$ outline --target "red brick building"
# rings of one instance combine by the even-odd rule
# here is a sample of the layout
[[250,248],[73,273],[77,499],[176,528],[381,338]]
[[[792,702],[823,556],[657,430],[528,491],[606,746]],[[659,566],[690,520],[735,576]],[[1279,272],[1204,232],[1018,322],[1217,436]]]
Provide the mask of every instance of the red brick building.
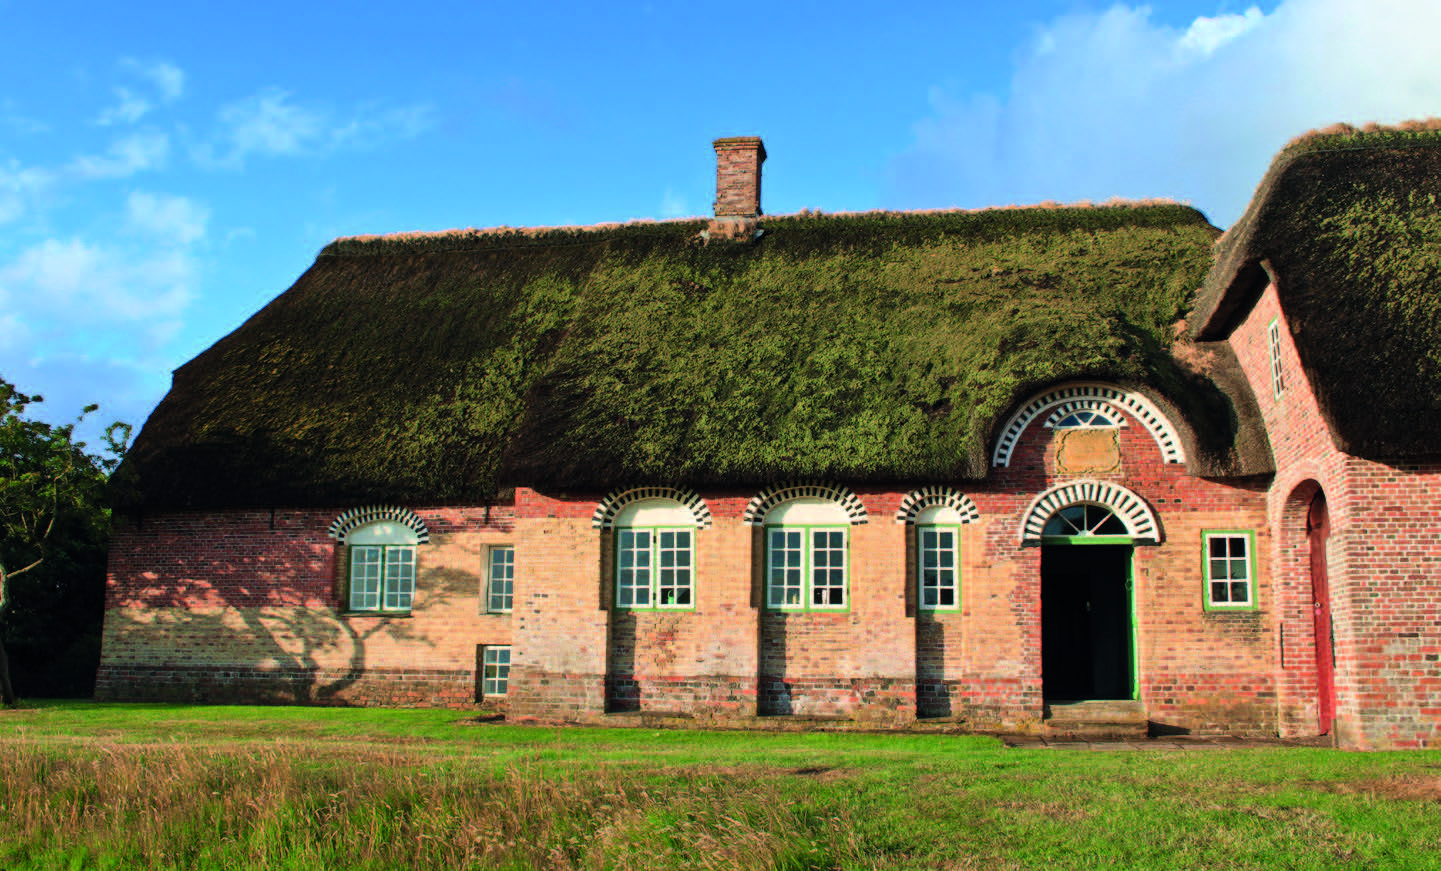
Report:
[[1173,204],[763,217],[759,138],[718,139],[716,218],[587,228],[474,231],[338,240],[288,292],[181,370],[127,458],[129,498],[116,517],[99,698],[495,706],[511,717],[611,723],[666,717],[719,725],[1070,730],[1090,727],[1315,736],[1366,749],[1441,744],[1441,442],[1441,352],[1437,134],[1424,130],[1336,131],[1296,141],[1276,161],[1244,218],[1223,237],[1197,211]]

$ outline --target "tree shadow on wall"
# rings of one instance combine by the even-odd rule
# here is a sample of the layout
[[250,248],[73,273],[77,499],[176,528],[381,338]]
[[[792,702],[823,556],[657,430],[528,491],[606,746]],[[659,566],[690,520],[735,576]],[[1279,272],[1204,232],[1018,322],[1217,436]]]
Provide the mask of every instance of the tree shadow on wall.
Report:
[[[366,696],[364,681],[374,667],[369,652],[377,642],[404,647],[435,648],[436,636],[425,633],[428,611],[445,611],[454,599],[479,596],[478,575],[447,567],[425,569],[425,545],[418,554],[416,600],[409,616],[391,617],[346,614],[342,608],[343,574],[335,565],[344,559],[344,549],[327,542],[297,547],[295,539],[309,538],[311,530],[292,523],[274,531],[274,547],[267,547],[264,533],[252,533],[248,545],[222,557],[212,557],[214,537],[225,533],[211,528],[191,536],[176,536],[159,521],[126,530],[138,553],[155,546],[174,556],[163,569],[148,571],[133,587],[109,591],[102,665],[112,669],[110,696],[188,702],[246,702],[280,704],[365,705],[385,700]],[[384,668],[417,668],[416,656],[404,656],[405,662],[389,661]],[[136,669],[135,679],[125,682],[125,669]],[[466,561],[479,566],[479,548]]]

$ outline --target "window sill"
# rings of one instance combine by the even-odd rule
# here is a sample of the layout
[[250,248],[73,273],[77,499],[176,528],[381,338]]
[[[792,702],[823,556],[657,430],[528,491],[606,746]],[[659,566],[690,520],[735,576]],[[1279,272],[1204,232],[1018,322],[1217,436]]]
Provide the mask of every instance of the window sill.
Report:
[[349,618],[356,617],[367,617],[401,619],[407,619],[413,617],[413,611],[389,611],[367,610],[339,610],[336,616]]

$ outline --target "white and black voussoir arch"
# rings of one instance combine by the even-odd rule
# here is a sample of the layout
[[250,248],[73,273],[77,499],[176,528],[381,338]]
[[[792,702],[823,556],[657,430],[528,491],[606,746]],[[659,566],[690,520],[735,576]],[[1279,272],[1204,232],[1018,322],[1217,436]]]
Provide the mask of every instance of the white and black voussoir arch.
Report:
[[848,488],[837,485],[818,483],[790,483],[770,487],[763,490],[748,502],[743,515],[743,523],[752,526],[763,526],[768,513],[777,506],[796,499],[820,499],[835,502],[844,510],[852,525],[868,524],[868,513],[858,496]]
[[418,544],[428,544],[429,534],[427,525],[417,514],[409,509],[398,506],[375,505],[350,509],[337,516],[328,529],[329,536],[339,542],[344,544],[347,535],[355,530],[373,523],[382,522],[392,522],[407,527],[415,533]]
[[1176,429],[1159,408],[1141,393],[1107,384],[1086,383],[1067,385],[1049,390],[1027,401],[1008,419],[1002,428],[993,452],[992,466],[1008,466],[1014,450],[1025,430],[1036,419],[1041,418],[1045,427],[1053,427],[1074,415],[1085,416],[1086,412],[1099,413],[1123,426],[1128,415],[1139,421],[1155,439],[1166,463],[1183,463],[1185,459],[1182,444]]
[[1019,537],[1022,544],[1040,544],[1046,524],[1058,512],[1073,505],[1094,505],[1106,508],[1124,525],[1126,532],[1134,544],[1155,544],[1160,542],[1161,529],[1153,509],[1136,493],[1115,483],[1097,480],[1083,479],[1062,484],[1045,491],[1033,500],[1022,516]]
[[926,509],[939,506],[948,507],[956,511],[962,523],[971,523],[979,519],[979,510],[971,498],[953,487],[937,486],[930,486],[910,491],[905,497],[895,515],[895,522],[899,524],[914,525],[919,514]]
[[634,502],[655,499],[669,500],[680,504],[690,511],[698,528],[709,528],[712,524],[712,515],[705,501],[693,490],[668,487],[639,487],[614,490],[598,503],[592,518],[592,527],[598,529],[611,529],[622,510]]

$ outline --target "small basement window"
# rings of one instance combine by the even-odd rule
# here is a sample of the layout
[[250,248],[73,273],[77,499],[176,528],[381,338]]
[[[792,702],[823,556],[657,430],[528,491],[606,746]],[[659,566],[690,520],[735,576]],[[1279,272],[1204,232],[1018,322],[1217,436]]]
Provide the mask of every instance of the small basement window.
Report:
[[482,650],[482,698],[503,697],[507,695],[511,658],[511,647],[507,645],[485,645]]
[[1205,591],[1205,610],[1239,610],[1255,608],[1255,576],[1254,531],[1222,531],[1203,531]]

